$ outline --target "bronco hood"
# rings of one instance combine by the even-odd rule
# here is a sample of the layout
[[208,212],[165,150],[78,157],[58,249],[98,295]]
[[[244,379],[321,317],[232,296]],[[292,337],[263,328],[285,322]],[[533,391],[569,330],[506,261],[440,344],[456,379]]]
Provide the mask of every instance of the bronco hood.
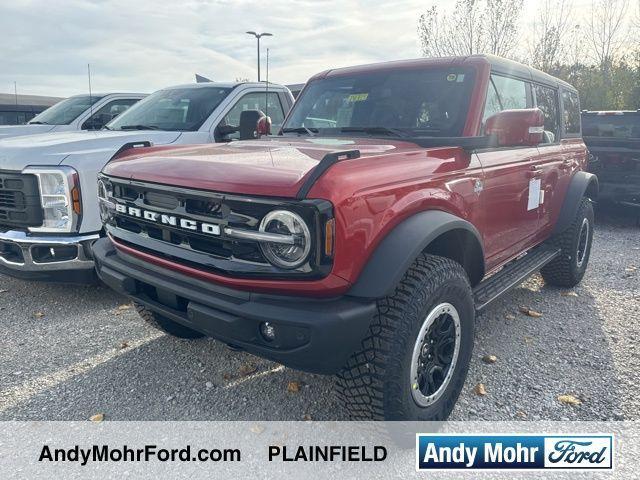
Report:
[[405,148],[417,148],[413,144],[401,142],[359,139],[357,143],[351,140],[318,138],[305,139],[273,138],[273,139],[241,141],[223,144],[186,146],[144,149],[139,153],[114,160],[105,167],[104,173],[116,177],[203,190],[264,196],[295,197],[307,177],[327,154],[359,149],[361,157],[383,154]]
[[180,136],[182,132],[146,131],[112,131],[103,130],[95,131],[54,132],[46,134],[25,136],[0,140],[0,169],[15,170],[20,170],[29,165],[59,165],[68,158],[67,164],[74,164],[84,158],[98,158],[103,159],[102,167],[123,145],[133,142],[149,141],[154,145],[163,145],[173,142]]
[[33,125],[26,125],[4,126],[0,126],[0,139],[28,135],[33,135],[45,133],[49,132],[55,128],[55,125],[42,125],[37,124]]

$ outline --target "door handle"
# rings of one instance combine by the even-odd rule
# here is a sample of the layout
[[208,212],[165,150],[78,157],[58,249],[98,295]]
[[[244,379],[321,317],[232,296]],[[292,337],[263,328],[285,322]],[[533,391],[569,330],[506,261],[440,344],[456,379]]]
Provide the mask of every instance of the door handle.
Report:
[[564,169],[568,169],[572,168],[574,164],[573,160],[563,160],[561,165],[560,168]]
[[532,165],[531,167],[530,165],[530,170],[526,173],[526,177],[530,179],[536,178],[540,177],[543,171],[543,167],[539,165]]

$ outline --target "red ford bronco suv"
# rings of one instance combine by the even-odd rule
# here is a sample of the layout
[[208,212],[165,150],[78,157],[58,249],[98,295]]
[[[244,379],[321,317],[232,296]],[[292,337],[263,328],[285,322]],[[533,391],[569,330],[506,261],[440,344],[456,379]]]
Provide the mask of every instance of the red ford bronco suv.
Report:
[[205,146],[150,147],[125,154],[106,165],[99,181],[102,214],[107,236],[93,245],[98,272],[105,283],[135,300],[142,318],[170,334],[184,338],[207,336],[299,370],[337,375],[337,393],[354,419],[446,419],[463,387],[473,349],[475,314],[538,270],[548,284],[570,288],[580,282],[587,266],[593,234],[592,199],[598,192],[597,177],[584,171],[587,155],[581,136],[579,98],[572,86],[520,64],[488,55],[392,62],[325,71],[309,80],[277,136]]

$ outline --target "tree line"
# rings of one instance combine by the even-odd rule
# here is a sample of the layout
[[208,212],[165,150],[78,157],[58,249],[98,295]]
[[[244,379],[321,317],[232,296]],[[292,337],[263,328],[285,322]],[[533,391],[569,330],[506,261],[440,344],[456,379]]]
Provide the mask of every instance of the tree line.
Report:
[[488,53],[520,61],[566,81],[579,89],[582,109],[597,110],[640,109],[640,0],[592,0],[590,7],[578,10],[572,0],[540,0],[533,18],[524,18],[524,0],[456,0],[453,9],[443,10],[434,4],[418,19],[418,34],[423,55],[440,57]]

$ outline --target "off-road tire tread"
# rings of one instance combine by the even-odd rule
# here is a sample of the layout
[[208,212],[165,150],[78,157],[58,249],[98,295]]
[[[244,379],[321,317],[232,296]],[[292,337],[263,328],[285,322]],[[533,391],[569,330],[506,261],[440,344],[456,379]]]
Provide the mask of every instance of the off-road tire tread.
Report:
[[[591,201],[587,198],[583,198],[579,206],[576,216],[569,228],[552,238],[549,242],[551,246],[562,249],[560,255],[542,268],[540,272],[546,284],[560,287],[569,288],[573,287],[581,281],[585,271],[577,275],[573,268],[574,256],[574,242],[575,238],[579,233],[584,215],[589,216],[590,220],[591,235],[593,235],[594,221],[593,207]],[[584,262],[588,263],[590,252]],[[571,252],[569,255],[565,252]]]
[[[422,302],[415,301],[416,298],[428,296],[449,279],[464,278],[471,299],[472,293],[466,273],[460,264],[447,258],[425,254],[421,254],[409,268],[392,295],[377,300],[377,312],[373,318],[367,334],[361,343],[361,349],[350,357],[346,364],[337,376],[335,390],[338,401],[353,420],[378,420],[403,418],[404,414],[400,399],[402,392],[402,382],[398,375],[385,377],[385,371],[402,372],[402,357],[391,352],[400,352],[413,347],[411,320]],[[443,410],[442,418],[433,418],[433,420],[445,420],[457,399],[457,395]],[[462,373],[466,376],[466,370]]]

